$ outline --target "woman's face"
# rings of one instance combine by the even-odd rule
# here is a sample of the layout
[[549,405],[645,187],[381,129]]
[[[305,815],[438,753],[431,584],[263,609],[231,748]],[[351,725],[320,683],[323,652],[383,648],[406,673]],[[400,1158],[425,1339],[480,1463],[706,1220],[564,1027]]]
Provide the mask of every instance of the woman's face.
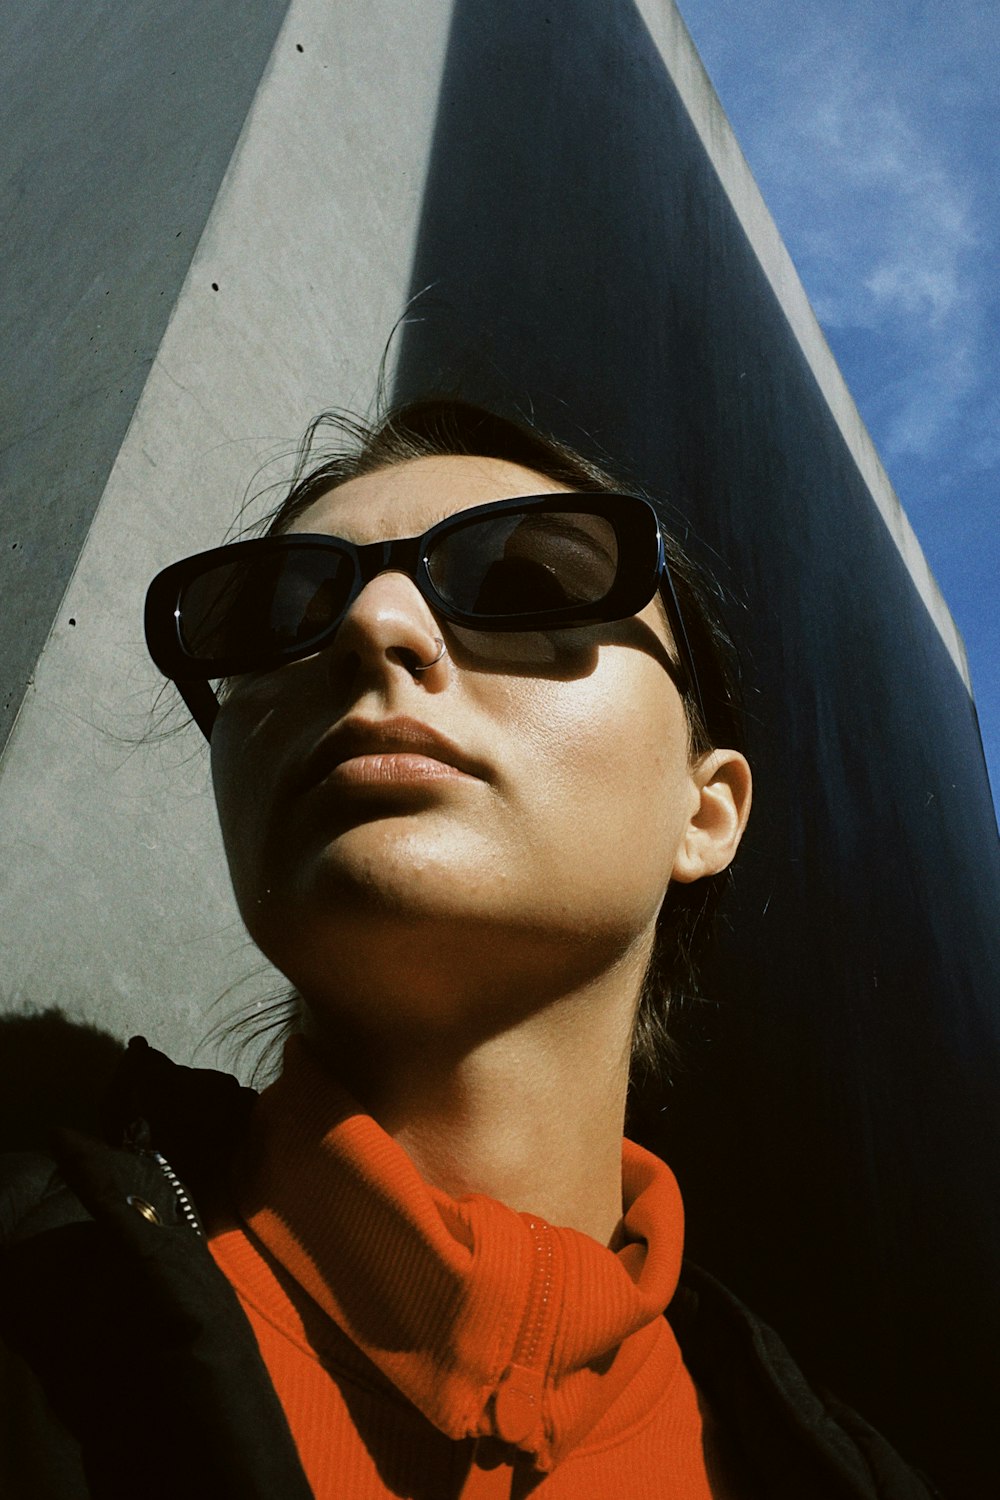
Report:
[[[617,965],[641,975],[660,905],[698,799],[681,699],[665,666],[673,649],[658,600],[627,621],[547,633],[481,634],[439,622],[408,577],[385,572],[362,589],[330,646],[302,662],[234,679],[221,707],[210,745],[215,793],[236,896],[250,935],[311,1003],[359,1024],[452,1024],[517,1004],[536,1005]],[[336,534],[358,543],[418,534],[446,516],[483,502],[562,489],[537,473],[500,460],[457,456],[419,459],[350,481],[320,498],[295,522],[295,531]],[[419,745],[420,725],[447,740],[451,748]],[[422,673],[412,668],[435,658],[441,638],[448,654]]]

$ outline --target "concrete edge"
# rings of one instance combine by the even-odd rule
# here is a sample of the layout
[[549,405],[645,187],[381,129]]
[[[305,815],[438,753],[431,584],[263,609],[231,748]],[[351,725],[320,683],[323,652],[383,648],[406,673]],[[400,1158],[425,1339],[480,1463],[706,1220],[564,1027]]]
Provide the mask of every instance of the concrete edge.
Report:
[[964,643],[818,322],[799,277],[674,0],[635,0],[636,7],[665,63],[695,129],[807,361],[822,394],[904,562],[920,596],[971,696],[972,686]]

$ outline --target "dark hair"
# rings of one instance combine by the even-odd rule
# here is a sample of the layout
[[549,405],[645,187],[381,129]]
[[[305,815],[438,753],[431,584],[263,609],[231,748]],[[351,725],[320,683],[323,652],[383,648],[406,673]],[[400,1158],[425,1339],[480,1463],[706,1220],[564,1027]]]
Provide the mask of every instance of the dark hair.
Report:
[[[463,455],[502,459],[534,470],[559,484],[584,492],[626,491],[646,495],[660,515],[666,553],[698,677],[704,714],[690,692],[683,694],[692,757],[715,747],[743,748],[743,731],[737,652],[718,610],[721,589],[671,535],[666,502],[527,422],[504,417],[455,398],[433,398],[391,408],[371,423],[341,412],[324,412],[311,423],[301,443],[289,493],[260,525],[267,535],[282,531],[322,495],[350,479],[421,457]],[[633,1038],[631,1069],[655,1075],[674,1054],[666,1018],[674,1000],[698,993],[698,968],[710,935],[714,914],[731,873],[727,871],[694,882],[671,884],[659,913],[654,949],[644,982]],[[325,428],[340,438],[337,446],[317,456],[317,440]]]

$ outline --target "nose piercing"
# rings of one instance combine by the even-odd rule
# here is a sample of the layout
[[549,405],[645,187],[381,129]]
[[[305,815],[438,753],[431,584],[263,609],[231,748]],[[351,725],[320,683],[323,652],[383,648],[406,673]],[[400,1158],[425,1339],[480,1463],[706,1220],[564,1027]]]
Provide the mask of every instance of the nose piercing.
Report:
[[435,641],[439,648],[438,653],[431,661],[424,664],[415,666],[411,669],[414,675],[424,672],[434,665],[441,661],[446,654],[446,648],[443,639],[439,637],[434,637]]

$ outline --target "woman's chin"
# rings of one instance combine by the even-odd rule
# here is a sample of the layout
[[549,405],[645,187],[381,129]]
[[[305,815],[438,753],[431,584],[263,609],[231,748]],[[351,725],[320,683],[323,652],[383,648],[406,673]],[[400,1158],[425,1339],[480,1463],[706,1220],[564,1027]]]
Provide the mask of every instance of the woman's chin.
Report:
[[359,821],[329,837],[319,836],[310,851],[299,850],[289,863],[287,885],[297,906],[307,900],[321,919],[331,912],[349,911],[353,920],[379,919],[388,915],[400,922],[475,918],[477,894],[486,904],[496,903],[498,855],[485,846],[480,834],[457,823],[453,817],[429,811],[420,815],[383,813],[379,818]]
[[297,956],[312,951],[330,956],[326,961],[377,965],[379,955],[394,951],[404,953],[411,968],[417,956],[475,946],[469,935],[492,927],[498,918],[497,883],[486,864],[457,859],[454,839],[447,850],[404,834],[368,827],[358,829],[317,851],[311,860],[301,860],[288,879],[275,878],[268,886],[236,891],[240,909],[249,933],[268,958],[297,982],[288,967]]

